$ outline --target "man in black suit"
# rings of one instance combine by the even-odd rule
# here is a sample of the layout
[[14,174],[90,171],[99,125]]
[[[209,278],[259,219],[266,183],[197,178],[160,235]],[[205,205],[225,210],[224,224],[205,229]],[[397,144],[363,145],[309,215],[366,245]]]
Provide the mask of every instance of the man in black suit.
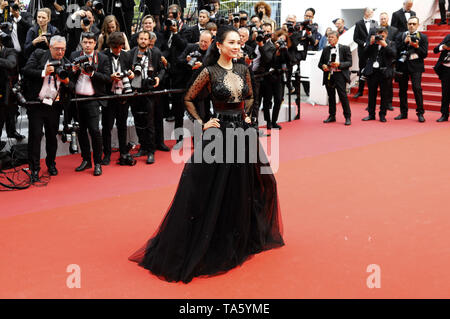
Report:
[[336,90],[342,104],[345,121],[345,125],[351,125],[351,111],[349,102],[346,91],[346,84],[350,82],[350,72],[349,70],[352,65],[352,56],[349,46],[338,44],[339,34],[337,31],[331,31],[328,35],[329,46],[324,48],[318,65],[319,68],[324,71],[323,79],[323,83],[326,87],[329,99],[329,117],[323,122],[325,123],[336,122]]
[[[102,108],[102,129],[103,149],[104,157],[101,164],[106,165],[110,164],[112,148],[111,147],[111,131],[116,120],[116,123],[120,155],[118,163],[121,165],[134,165],[136,162],[129,153],[127,145],[127,125],[129,102],[125,99],[116,99],[107,101],[107,107]],[[123,33],[119,32],[112,32],[108,38],[108,48],[102,52],[108,57],[108,61],[112,72],[111,77],[112,83],[107,85],[107,94],[122,94],[131,93],[131,85],[130,80],[134,79],[134,73],[131,71],[132,67],[132,63],[129,53],[123,50],[125,43]]]
[[38,105],[31,105],[27,107],[28,123],[29,127],[28,131],[29,135],[28,140],[28,155],[29,167],[31,171],[32,183],[39,180],[42,128],[45,128],[46,151],[47,155],[46,160],[46,164],[48,168],[48,172],[52,177],[58,174],[55,161],[57,149],[57,136],[60,116],[61,112],[67,104],[70,97],[70,89],[73,85],[68,78],[62,79],[55,70],[58,68],[51,64],[59,62],[66,64],[70,62],[64,57],[66,46],[65,38],[58,36],[53,36],[50,41],[50,50],[37,49],[32,53],[23,70],[25,85],[24,96],[28,101],[39,100],[42,102]]
[[[138,46],[129,51],[135,76],[131,83],[134,91],[139,93],[153,90],[158,87],[161,79],[164,75],[164,71],[161,60],[161,52],[157,47],[149,48],[150,34],[146,31],[141,31],[138,36]],[[156,145],[155,132],[155,108],[162,105],[156,105],[156,98],[153,96],[141,96],[130,99],[131,109],[133,114],[136,131],[140,145],[140,150],[134,157],[147,156],[146,164],[154,164],[154,153],[156,149],[167,151],[167,148],[162,149],[162,143]],[[136,71],[140,68],[140,72]]]
[[396,51],[395,42],[388,40],[388,29],[381,27],[376,29],[376,35],[371,35],[365,50],[365,54],[368,59],[365,69],[364,75],[367,77],[369,93],[369,104],[368,106],[369,116],[363,118],[363,121],[375,120],[375,112],[378,86],[380,89],[381,100],[379,117],[381,122],[386,122],[386,113],[389,100],[389,83],[392,83],[393,73],[394,75],[393,63],[396,56]]
[[206,25],[210,20],[210,15],[208,11],[206,10],[200,10],[198,17],[198,24],[191,27],[189,30],[188,42],[191,43],[196,43],[199,41],[201,32],[206,29]]
[[[447,1],[448,5],[448,9],[446,13],[445,6],[445,0],[439,0],[439,8],[440,12],[441,20],[438,24],[438,25],[442,25],[446,24],[447,16],[447,12],[450,11],[450,1],[448,0]],[[450,26],[450,20],[449,18],[448,23]]]
[[425,122],[424,115],[422,86],[421,85],[422,73],[425,72],[424,61],[428,54],[428,39],[426,35],[417,31],[419,24],[419,19],[415,16],[408,19],[408,31],[400,34],[397,38],[396,44],[398,57],[397,66],[398,71],[402,72],[402,75],[398,78],[399,86],[400,108],[401,114],[395,118],[397,120],[406,119],[408,115],[408,96],[407,98],[408,82],[410,77],[417,107],[416,110],[419,122]]
[[397,28],[399,32],[406,32],[408,29],[407,21],[408,21],[410,17],[416,16],[416,12],[412,11],[411,9],[413,5],[413,0],[405,0],[403,3],[403,8],[397,11],[392,14],[391,25]]
[[[82,38],[81,43],[82,47],[82,51],[76,51],[71,54],[71,61],[84,56],[88,56],[89,62],[80,66],[75,66],[72,76],[76,83],[75,90],[77,97],[84,97],[93,96],[98,97],[107,95],[106,86],[112,82],[111,77],[111,68],[107,58],[103,53],[94,51],[97,41],[95,33],[82,33]],[[91,154],[91,146],[89,141],[88,132],[91,137],[94,163],[94,176],[98,176],[102,174],[101,161],[102,163],[102,138],[99,126],[100,116],[100,107],[106,107],[107,103],[104,99],[84,102],[77,102],[77,111],[80,128],[78,137],[80,145],[82,160],[81,165],[75,169],[78,173],[92,167]]]
[[356,22],[354,34],[353,39],[358,45],[359,72],[359,87],[358,91],[353,98],[357,98],[363,95],[364,88],[365,86],[365,82],[362,78],[362,72],[366,65],[366,58],[364,54],[365,44],[366,46],[368,36],[369,36],[371,31],[378,25],[376,21],[372,19],[373,14],[373,10],[370,8],[365,8],[364,13],[364,18]]
[[[1,136],[3,127],[5,123],[7,116],[11,113],[9,112],[10,104],[10,75],[14,73],[17,67],[17,55],[14,49],[5,47],[0,43],[0,138]],[[0,150],[4,147],[4,143],[0,146]]]
[[441,118],[436,121],[441,122],[448,121],[449,114],[450,94],[450,34],[447,34],[443,41],[437,46],[433,50],[435,54],[440,52],[440,56],[434,68],[435,72],[438,74],[441,81],[442,89],[441,114],[442,114]]

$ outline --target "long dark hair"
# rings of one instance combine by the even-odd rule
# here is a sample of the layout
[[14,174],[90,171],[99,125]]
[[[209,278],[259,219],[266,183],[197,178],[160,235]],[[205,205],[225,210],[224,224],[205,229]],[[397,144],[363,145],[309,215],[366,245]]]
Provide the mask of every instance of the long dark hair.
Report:
[[206,66],[210,66],[216,64],[220,56],[219,50],[218,49],[216,43],[223,43],[226,37],[229,32],[235,32],[239,34],[238,30],[232,26],[228,25],[223,25],[218,28],[215,40],[213,42],[208,49],[204,59],[204,63],[202,63]]

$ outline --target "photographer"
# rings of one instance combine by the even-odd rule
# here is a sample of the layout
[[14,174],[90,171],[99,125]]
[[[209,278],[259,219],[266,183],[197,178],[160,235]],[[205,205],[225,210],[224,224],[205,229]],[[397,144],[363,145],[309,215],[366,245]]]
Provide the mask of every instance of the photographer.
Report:
[[386,114],[389,103],[390,91],[390,82],[392,85],[392,80],[394,73],[394,69],[393,64],[396,57],[396,50],[395,43],[389,40],[388,39],[388,30],[383,27],[376,28],[376,35],[371,35],[367,44],[366,43],[364,54],[368,60],[364,71],[364,75],[367,79],[369,100],[368,107],[369,116],[363,118],[363,121],[375,120],[375,114],[378,86],[380,89],[381,98],[379,118],[381,122],[386,122]]
[[[300,119],[301,92],[300,88],[300,84],[303,83],[306,93],[309,94],[309,82],[302,82],[301,79],[300,65],[301,61],[306,60],[307,54],[310,47],[314,46],[315,42],[313,35],[313,28],[310,23],[310,20],[306,20],[302,22],[295,22],[295,16],[291,16],[286,19],[286,23],[284,25],[285,30],[287,30],[291,45],[288,52],[292,55],[294,63],[297,67],[295,74],[295,79],[293,83],[296,97],[297,113],[295,119]],[[287,73],[290,79],[292,75],[292,66]]]
[[270,119],[270,113],[268,108],[264,108],[264,116],[267,122],[271,123],[271,127],[275,129],[281,129],[281,126],[277,124],[278,117],[284,94],[284,85],[290,90],[291,89],[290,80],[291,68],[294,63],[294,58],[289,51],[292,45],[288,33],[282,30],[278,30],[273,36],[274,44],[276,49],[270,66],[275,70],[272,74],[268,75],[265,81],[267,81],[267,85],[264,85],[265,89],[271,89],[271,95],[273,95],[273,102],[272,119]]
[[82,44],[81,46],[82,38],[82,33],[92,33],[97,36],[100,32],[100,31],[94,23],[94,17],[92,11],[89,7],[83,7],[82,9],[77,11],[71,16],[72,22],[72,27],[66,30],[68,39],[67,49],[66,56],[70,56],[74,51],[78,51],[82,50]]
[[422,73],[425,72],[424,61],[428,54],[428,39],[426,35],[417,31],[419,26],[419,19],[415,16],[408,19],[408,31],[402,33],[398,36],[396,45],[397,49],[398,59],[396,64],[399,75],[396,80],[399,82],[399,86],[400,108],[401,114],[395,118],[396,120],[407,119],[408,115],[408,96],[407,98],[408,82],[410,77],[417,107],[416,110],[419,122],[425,122],[424,116],[423,97],[421,83],[422,77]]
[[215,22],[216,24],[224,18],[219,14],[220,4],[220,0],[207,0],[206,3],[201,9],[204,9],[208,11],[210,15],[210,20],[211,22]]
[[254,6],[254,12],[259,18],[262,24],[267,23],[271,25],[273,31],[274,30],[276,29],[276,23],[273,19],[269,18],[271,17],[271,6],[265,2],[263,1],[259,1],[261,2],[257,2]]
[[[192,44],[188,44],[186,48],[183,52],[178,58],[179,64],[183,66],[186,74],[185,78],[187,83],[191,79],[195,79],[201,70],[203,66],[202,62],[205,56],[208,49],[212,43],[212,33],[206,30],[200,34],[200,39],[198,43]],[[209,99],[206,98],[207,92],[206,89],[202,95],[196,99],[195,104],[199,115],[204,123],[205,123],[209,120],[211,115]]]
[[57,150],[57,138],[60,116],[62,111],[68,103],[70,96],[70,88],[74,86],[67,75],[67,71],[60,65],[66,65],[71,63],[64,57],[66,46],[66,39],[60,36],[53,36],[50,41],[50,49],[46,50],[36,49],[30,57],[23,70],[24,78],[24,94],[27,100],[39,100],[42,102],[38,105],[31,105],[27,107],[28,125],[28,153],[29,167],[31,171],[32,182],[37,182],[39,179],[42,130],[43,126],[45,130],[46,151],[47,155],[46,160],[49,175],[54,176],[58,174],[55,161]]
[[202,10],[199,12],[198,19],[198,24],[191,27],[188,32],[189,33],[188,38],[188,42],[191,43],[197,43],[199,40],[201,32],[205,30],[206,29],[206,25],[210,20],[210,16],[208,11],[206,10]]
[[350,82],[350,72],[349,70],[352,65],[352,55],[349,46],[338,44],[339,34],[337,31],[331,31],[328,35],[329,46],[325,47],[322,52],[318,67],[324,72],[323,79],[323,85],[325,85],[329,99],[329,117],[322,122],[327,123],[336,122],[336,90],[342,104],[343,112],[345,119],[345,125],[351,125],[351,111],[349,102],[346,91],[346,84]]
[[442,94],[441,107],[441,118],[438,119],[437,122],[441,122],[448,121],[449,114],[450,96],[450,34],[447,34],[443,41],[432,50],[436,54],[440,54],[439,58],[434,67],[434,69],[438,76],[441,81]]
[[37,24],[28,30],[25,42],[24,49],[24,53],[26,58],[30,57],[31,54],[38,48],[45,50],[49,49],[49,40],[54,34],[59,34],[59,30],[57,28],[50,24],[51,11],[47,8],[42,8],[37,11],[37,15],[36,20]]
[[256,54],[254,53],[254,49],[248,44],[249,40],[249,37],[250,33],[248,28],[246,27],[242,27],[238,29],[238,31],[240,36],[241,42],[240,62],[246,64],[244,65],[250,66],[251,63],[254,58],[256,58]]
[[[263,108],[265,116],[272,106],[272,91],[270,87],[271,84],[266,73],[270,70],[274,53],[275,55],[276,48],[271,40],[272,34],[272,24],[265,24],[262,26],[263,30],[258,32],[256,39],[257,46],[255,50],[256,57],[252,62],[251,67],[255,77],[253,92],[254,96],[254,104],[252,108],[252,117],[258,120],[258,114],[262,99],[264,98]],[[268,130],[272,128],[272,124],[269,118],[265,117],[267,124],[267,128]]]
[[[5,47],[0,43],[0,138],[1,136],[3,127],[7,118],[10,117],[10,112],[9,108],[11,107],[10,98],[11,91],[10,82],[10,75],[15,73],[17,68],[17,55],[14,49]],[[4,146],[4,145],[0,146],[0,151]],[[7,130],[8,133],[8,127]],[[15,127],[14,130],[15,133]]]
[[[74,73],[71,75],[76,83],[75,90],[77,97],[81,97],[94,96],[98,97],[107,95],[106,86],[111,83],[111,68],[108,62],[108,58],[102,53],[94,50],[97,43],[95,33],[82,33],[81,51],[76,51],[71,54],[71,61],[74,61]],[[77,107],[80,130],[78,137],[81,151],[82,161],[81,165],[75,169],[78,173],[92,167],[91,154],[91,146],[89,141],[88,132],[91,138],[94,163],[94,176],[100,176],[102,173],[101,163],[102,149],[102,136],[99,128],[100,114],[100,107],[106,107],[107,103],[104,99],[84,102],[77,102]],[[84,62],[75,63],[81,59]]]
[[[161,61],[161,53],[158,48],[154,47],[153,49],[149,49],[150,34],[146,31],[140,31],[138,37],[138,46],[129,51],[135,76],[131,83],[134,91],[139,92],[146,92],[158,88],[161,79],[164,75],[164,71]],[[152,96],[141,96],[130,99],[131,108],[134,119],[136,131],[140,146],[140,151],[133,157],[147,156],[146,164],[154,164],[154,153],[156,149],[160,149],[161,144],[156,145],[155,138],[155,108],[161,106],[157,101],[156,97]],[[166,151],[168,149],[161,149]]]
[[[127,124],[129,104],[127,99],[117,99],[113,100],[109,100],[106,107],[102,108],[102,128],[103,150],[104,156],[101,165],[109,165],[111,158],[111,131],[116,120],[116,123],[120,155],[118,163],[121,165],[134,165],[135,162],[129,153],[127,145]],[[132,92],[131,81],[134,77],[134,73],[131,71],[132,67],[132,62],[129,53],[123,50],[125,45],[124,33],[120,32],[112,32],[108,38],[108,46],[110,47],[102,52],[107,56],[109,65],[112,71],[111,76],[112,84],[107,86],[107,92],[112,92],[109,94],[126,94]]]

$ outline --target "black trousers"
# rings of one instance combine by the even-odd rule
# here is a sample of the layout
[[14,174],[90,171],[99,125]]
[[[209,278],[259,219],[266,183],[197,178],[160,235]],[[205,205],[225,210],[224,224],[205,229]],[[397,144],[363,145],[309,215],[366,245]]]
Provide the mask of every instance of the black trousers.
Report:
[[401,115],[408,115],[408,101],[407,94],[409,77],[411,81],[416,103],[417,107],[416,111],[418,115],[420,114],[424,115],[423,100],[423,96],[421,84],[422,74],[421,72],[416,72],[412,73],[404,72],[402,76],[399,79],[399,89],[400,105]]
[[[440,9],[441,20],[445,22],[446,20],[445,0],[439,0],[439,11]],[[447,0],[448,6],[447,12],[448,11],[450,11],[450,0]]]
[[8,137],[12,137],[13,135],[16,131],[16,121],[18,109],[17,105],[1,105],[0,108],[0,137],[2,134],[2,130],[5,125],[6,132]]
[[164,143],[164,118],[165,106],[164,102],[161,98],[161,96],[160,96],[151,97],[154,99],[154,117],[155,137],[155,141],[156,145],[159,145]]
[[91,147],[88,134],[90,135],[92,143],[92,156],[95,164],[101,164],[102,146],[102,138],[99,126],[100,120],[100,104],[96,101],[91,101],[87,102],[78,102],[78,114],[80,130],[78,136],[79,144],[80,142],[81,155],[84,161],[91,162]]
[[124,101],[118,100],[108,101],[107,107],[102,108],[102,129],[103,151],[105,157],[110,157],[112,152],[111,145],[111,132],[115,122],[116,122],[117,132],[119,144],[119,148],[120,154],[124,154],[128,153],[127,142],[127,122],[129,106],[128,102],[122,103]]
[[141,149],[149,152],[154,154],[155,148],[155,120],[154,122],[155,114],[155,100],[146,96],[141,96],[134,98],[130,99],[131,110],[134,118],[136,132]]
[[61,111],[61,107],[58,102],[50,106],[43,104],[35,105],[28,107],[27,111],[28,121],[28,155],[29,167],[31,171],[40,170],[41,139],[44,135],[42,131],[44,127],[46,142],[46,163],[47,167],[54,166],[57,150],[57,136]]
[[281,76],[277,76],[272,78],[269,81],[269,85],[271,90],[271,94],[273,97],[273,104],[272,117],[270,120],[270,114],[268,109],[264,108],[264,116],[267,122],[272,122],[274,125],[277,121],[281,106],[283,100],[284,86],[282,82],[281,81]]
[[272,99],[274,95],[273,81],[268,77],[270,76],[265,76],[263,80],[260,87],[260,90],[258,98],[259,98],[259,104],[257,105],[260,105],[262,100],[263,106],[264,120],[268,123],[272,123],[270,116],[270,109],[272,109]]
[[344,117],[346,118],[351,118],[351,111],[349,102],[346,91],[346,81],[344,77],[341,72],[335,72],[331,77],[327,84],[325,85],[329,99],[329,116],[336,116],[336,90],[342,105]]
[[449,116],[450,96],[450,68],[444,66],[443,68],[444,70],[442,75],[441,76],[442,95],[441,108],[441,112],[443,116]]
[[389,92],[389,82],[392,88],[392,78],[386,78],[382,72],[378,70],[374,70],[374,73],[369,76],[367,81],[369,92],[368,91],[369,97],[368,110],[370,116],[375,117],[376,103],[378,88],[380,88],[380,94],[381,98],[380,107],[380,115],[386,115],[390,95]]
[[254,99],[252,107],[251,116],[256,119],[257,124],[258,120],[259,110],[262,98],[261,95],[261,87],[263,79],[259,78],[255,78],[255,79],[253,87],[253,95]]

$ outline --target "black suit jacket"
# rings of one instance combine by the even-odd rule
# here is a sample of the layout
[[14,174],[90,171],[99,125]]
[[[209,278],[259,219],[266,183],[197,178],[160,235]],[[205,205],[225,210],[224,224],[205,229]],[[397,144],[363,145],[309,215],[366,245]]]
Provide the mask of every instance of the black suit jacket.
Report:
[[0,51],[0,104],[9,105],[10,87],[10,75],[16,73],[17,67],[17,54],[14,49],[10,48],[3,47]]
[[396,42],[397,52],[397,56],[403,51],[407,51],[411,54],[417,54],[419,58],[411,60],[408,59],[403,65],[403,67],[401,63],[398,64],[400,71],[407,71],[411,73],[420,72],[422,73],[425,72],[424,64],[424,60],[428,54],[428,39],[426,35],[422,33],[418,32],[420,38],[419,41],[419,46],[417,49],[405,44],[406,32],[402,32],[397,38]]
[[261,55],[260,63],[258,67],[254,72],[255,75],[263,73],[268,72],[272,64],[273,57],[276,51],[276,48],[274,44],[273,44],[270,39],[269,41],[265,42],[263,46],[258,48]]
[[[400,9],[392,14],[391,25],[392,26],[398,29],[398,32],[404,32],[408,30],[406,17],[405,16],[403,9]],[[411,16],[416,16],[416,12],[415,12],[411,10],[410,12]]]
[[440,53],[439,59],[434,67],[435,72],[437,73],[440,78],[441,78],[444,66],[443,67],[443,63],[448,54],[450,54],[448,50],[439,51],[441,45],[448,44],[450,41],[450,34],[447,34],[443,41],[437,46],[434,48],[433,52],[436,54]]
[[[25,84],[24,97],[28,100],[39,100],[39,93],[43,85],[44,78],[42,78],[42,72],[46,64],[51,58],[51,54],[49,50],[36,49],[31,55],[22,71],[23,71],[24,78]],[[60,92],[61,101],[63,105],[67,105],[70,97],[70,92],[74,85],[73,81],[71,80],[68,85],[62,84],[61,83]],[[63,63],[70,63],[69,59],[63,58]]]
[[366,66],[364,70],[364,75],[369,76],[373,73],[373,63],[377,61],[380,66],[380,70],[386,78],[392,78],[394,74],[394,68],[393,64],[396,58],[396,46],[394,41],[387,40],[387,47],[383,48],[382,46],[378,51],[378,44],[374,43],[375,44],[370,45],[370,38],[365,48],[365,55],[368,59]]
[[[339,59],[340,65],[338,68],[342,73],[347,83],[350,83],[350,72],[349,70],[352,65],[352,57],[350,47],[345,45],[338,44]],[[329,63],[331,54],[331,46],[326,46],[323,50],[318,66],[322,71],[322,67],[325,63],[326,66]],[[323,85],[327,84],[328,80],[328,76],[329,72],[324,72],[323,77]]]
[[[358,45],[358,49],[363,49],[367,41],[368,35],[369,37],[369,33],[367,30],[365,23],[363,19],[357,21],[355,25],[354,36],[353,34],[353,39]],[[375,20],[371,20],[371,22],[369,30],[371,33],[378,25],[378,24]]]
[[[95,69],[93,76],[91,78],[92,84],[95,91],[94,96],[100,96],[109,95],[110,92],[107,92],[107,87],[112,83],[111,76],[111,66],[107,57],[102,52],[94,53],[98,55],[98,64],[94,65]],[[76,51],[71,54],[70,59],[72,61],[77,57],[85,54],[81,51]],[[74,83],[76,83],[81,72],[81,70],[79,70],[71,75]],[[99,100],[99,102],[102,106],[106,106],[107,101],[103,100]]]
[[[27,34],[28,30],[32,27],[32,18],[30,13],[26,12],[20,12],[21,18],[17,24],[17,32],[18,38],[22,52],[23,54]],[[8,17],[6,22],[4,18],[5,14],[5,11],[4,13],[0,15],[0,23],[7,22],[13,23],[13,16],[12,16],[8,14],[7,17]],[[9,38],[7,42],[3,43],[6,47],[13,48],[14,48],[12,41],[13,40]]]
[[188,43],[187,39],[188,35],[188,27],[184,23],[179,32],[172,36],[172,43],[169,49],[168,43],[170,36],[170,32],[164,31],[162,40],[163,44],[161,48],[162,54],[168,60],[169,64],[169,72],[173,77],[182,73],[178,65],[177,61],[179,56],[184,50]]

